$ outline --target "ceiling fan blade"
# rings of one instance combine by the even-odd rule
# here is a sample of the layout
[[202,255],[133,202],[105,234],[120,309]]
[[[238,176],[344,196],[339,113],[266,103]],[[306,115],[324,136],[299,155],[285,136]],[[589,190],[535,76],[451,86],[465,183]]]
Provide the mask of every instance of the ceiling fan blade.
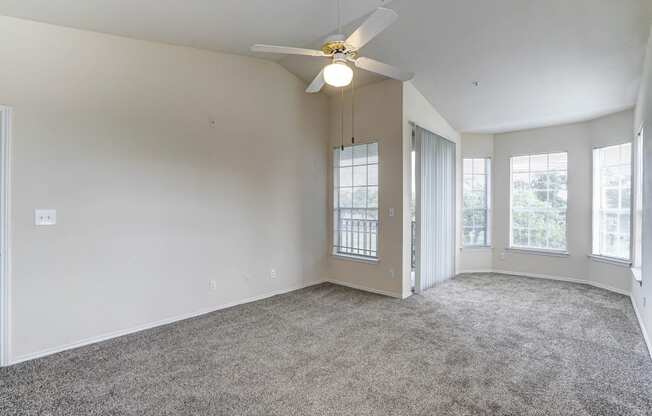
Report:
[[364,21],[360,27],[348,37],[345,43],[356,50],[361,48],[393,23],[397,19],[398,15],[393,10],[380,7],[376,11]]
[[325,80],[323,74],[323,68],[320,72],[310,84],[307,88],[306,91],[308,93],[316,93],[320,91],[324,85],[325,84]]
[[318,50],[306,49],[302,48],[288,47],[269,45],[256,44],[251,47],[251,51],[254,52],[272,53],[281,54],[302,55],[309,56],[321,57],[326,56],[323,51]]
[[355,62],[356,67],[372,72],[383,75],[387,77],[402,81],[408,81],[413,78],[414,74],[410,72],[404,72],[397,68],[387,64],[368,58],[364,57],[359,57]]

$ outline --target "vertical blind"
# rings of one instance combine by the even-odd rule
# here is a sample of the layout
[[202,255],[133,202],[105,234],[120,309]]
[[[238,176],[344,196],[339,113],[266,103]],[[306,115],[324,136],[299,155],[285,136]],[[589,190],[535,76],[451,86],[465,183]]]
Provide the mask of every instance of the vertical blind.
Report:
[[433,133],[419,127],[415,126],[416,177],[417,187],[416,210],[417,234],[416,238],[417,252],[415,288],[417,292],[433,287],[438,283],[453,277],[455,272],[455,144]]

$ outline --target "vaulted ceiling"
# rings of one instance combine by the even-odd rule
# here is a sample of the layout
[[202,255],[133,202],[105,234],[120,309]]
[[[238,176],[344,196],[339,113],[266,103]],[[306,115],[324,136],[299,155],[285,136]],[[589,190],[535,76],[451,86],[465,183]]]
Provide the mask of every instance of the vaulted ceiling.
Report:
[[[399,13],[398,21],[363,49],[363,54],[415,73],[414,85],[459,131],[498,132],[583,120],[632,107],[638,90],[645,46],[652,21],[652,0],[401,0],[342,0],[345,28],[348,32],[377,6],[390,7]],[[251,56],[249,45],[256,43],[317,47],[325,36],[334,32],[337,24],[336,0],[190,0],[178,1],[146,0],[0,0],[0,14],[125,36]],[[281,57],[279,62],[307,82],[318,72],[323,60],[304,57]],[[374,76],[361,76],[363,83],[382,79]],[[256,55],[268,59],[279,57]]]

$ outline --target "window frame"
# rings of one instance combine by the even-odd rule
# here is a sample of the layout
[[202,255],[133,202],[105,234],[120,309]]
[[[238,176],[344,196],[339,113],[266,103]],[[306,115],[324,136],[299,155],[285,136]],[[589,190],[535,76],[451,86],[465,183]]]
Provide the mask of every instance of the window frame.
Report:
[[635,280],[642,284],[642,278],[643,242],[643,224],[645,192],[644,181],[644,171],[645,167],[644,158],[645,145],[644,144],[646,128],[645,123],[640,127],[634,139],[632,149],[633,155],[632,160],[633,170],[632,177],[633,181],[632,204],[632,232],[631,236],[632,240],[631,245],[632,269],[632,273]]
[[[509,167],[509,201],[508,246],[505,250],[513,252],[528,254],[540,254],[544,255],[566,257],[569,255],[568,238],[569,234],[568,219],[568,204],[570,192],[570,188],[568,184],[569,176],[569,150],[553,150],[541,152],[511,154],[508,159]],[[527,157],[556,154],[566,153],[566,190],[567,194],[566,201],[566,207],[564,212],[565,218],[565,249],[558,249],[538,248],[515,246],[513,243],[513,163],[514,158],[529,156]]]
[[[461,226],[462,236],[461,234],[462,249],[475,249],[492,248],[492,234],[491,230],[492,224],[492,206],[493,202],[492,195],[493,165],[492,157],[486,156],[482,157],[462,157],[462,213]],[[464,178],[467,174],[464,170],[465,160],[483,160],[485,165],[485,172],[483,176],[485,177],[485,205],[484,209],[485,213],[485,239],[484,244],[466,244],[464,236],[465,234],[464,214],[467,209],[464,206]],[[478,210],[481,208],[468,208],[474,210]],[[472,169],[471,175],[475,175]]]
[[[335,208],[335,190],[340,188],[339,183],[339,168],[341,168],[339,161],[336,170],[336,164],[335,155],[341,151],[342,145],[333,146],[331,149],[330,175],[332,179],[330,187],[330,217],[331,221],[330,232],[331,238],[329,250],[329,254],[338,259],[358,262],[375,264],[380,261],[381,245],[381,200],[380,196],[381,192],[381,144],[380,140],[373,139],[364,141],[357,141],[353,144],[344,145],[344,149],[365,145],[365,146],[377,144],[377,162],[375,163],[378,167],[377,185],[370,185],[378,188],[378,193],[376,229],[376,256],[370,256],[359,254],[351,254],[338,252],[336,242],[338,238],[336,227],[338,224],[336,216],[336,211],[342,210],[339,206]],[[367,164],[358,166],[369,166],[369,162]],[[367,184],[366,187],[371,186]]]
[[[621,265],[628,266],[632,265],[634,250],[633,243],[634,221],[634,209],[633,204],[635,203],[634,192],[634,154],[634,143],[630,141],[625,141],[617,143],[592,147],[591,155],[591,175],[592,179],[591,196],[591,252],[588,256],[595,260]],[[596,198],[601,196],[595,194],[597,190],[596,179],[601,179],[596,177],[595,155],[597,151],[613,147],[621,147],[630,143],[630,194],[629,217],[629,254],[627,258],[604,254],[596,252],[596,236],[596,232],[599,236],[599,229],[595,230],[598,219],[596,217],[597,210],[595,206]]]

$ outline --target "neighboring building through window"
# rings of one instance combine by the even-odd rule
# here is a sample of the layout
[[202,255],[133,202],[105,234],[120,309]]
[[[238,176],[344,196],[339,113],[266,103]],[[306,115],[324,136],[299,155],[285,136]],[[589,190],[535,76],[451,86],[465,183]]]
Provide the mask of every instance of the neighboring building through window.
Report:
[[512,157],[510,161],[511,166],[510,247],[515,248],[563,252],[567,250],[566,226],[567,220],[567,153],[540,154]]
[[369,143],[334,149],[333,158],[334,162],[333,179],[334,188],[333,198],[334,202],[333,217],[334,232],[333,243],[333,254],[362,257],[374,259],[378,258],[379,204],[379,168],[378,143]]
[[464,246],[468,247],[475,246],[490,246],[490,228],[489,224],[490,214],[490,209],[491,159],[487,158],[480,158],[466,159],[463,159],[463,238]]
[[629,260],[631,256],[630,248],[631,234],[631,176],[632,170],[631,163],[632,147],[630,142],[625,144],[594,149],[593,156],[593,255]]

